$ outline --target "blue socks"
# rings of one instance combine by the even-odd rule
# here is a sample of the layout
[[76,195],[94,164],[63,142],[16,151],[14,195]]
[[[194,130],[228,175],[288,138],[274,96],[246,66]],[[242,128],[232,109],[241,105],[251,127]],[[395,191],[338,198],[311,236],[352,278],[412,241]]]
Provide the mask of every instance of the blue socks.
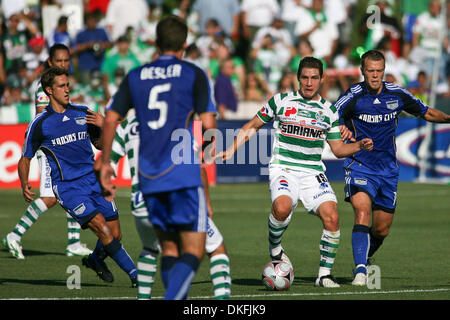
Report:
[[364,225],[357,224],[353,226],[352,237],[352,241],[353,255],[354,261],[356,268],[355,273],[362,273],[367,274],[366,267],[369,248],[369,227]]
[[161,274],[163,283],[165,288],[167,288],[169,282],[169,278],[170,272],[173,266],[174,266],[178,259],[178,257],[172,256],[162,256],[161,259]]
[[[123,270],[129,275],[130,279],[133,279],[137,277],[137,270],[135,264],[121,244],[115,237],[109,244],[103,246],[104,250],[119,266]],[[95,250],[97,250],[97,246],[96,248]]]
[[[161,266],[163,277],[163,281],[166,286],[166,290],[164,298],[166,300],[178,300],[185,299],[190,288],[191,283],[197,271],[201,261],[194,255],[187,253],[178,258],[172,257],[162,257],[162,266]],[[169,264],[172,264],[172,268],[168,270]],[[175,260],[166,260],[170,258]]]

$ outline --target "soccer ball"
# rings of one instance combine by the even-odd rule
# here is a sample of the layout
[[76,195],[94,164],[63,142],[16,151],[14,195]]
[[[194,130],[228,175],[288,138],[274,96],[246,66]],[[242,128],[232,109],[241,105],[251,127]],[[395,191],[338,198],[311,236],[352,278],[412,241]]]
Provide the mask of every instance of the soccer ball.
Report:
[[275,261],[272,261],[266,264],[262,272],[262,281],[268,290],[280,291],[289,289],[294,279],[294,274],[292,265],[284,261],[279,260]]

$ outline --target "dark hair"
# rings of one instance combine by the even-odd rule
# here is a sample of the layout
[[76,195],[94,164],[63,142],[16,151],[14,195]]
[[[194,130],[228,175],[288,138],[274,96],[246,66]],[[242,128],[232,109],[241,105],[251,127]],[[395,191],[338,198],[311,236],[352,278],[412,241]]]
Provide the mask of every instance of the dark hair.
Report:
[[314,68],[319,70],[320,77],[324,76],[323,75],[323,64],[319,59],[312,57],[305,57],[300,61],[297,74],[297,78],[299,81],[303,68]]
[[47,91],[46,90],[47,87],[51,87],[53,85],[55,77],[58,76],[64,75],[69,76],[69,74],[67,70],[61,68],[55,67],[51,67],[43,72],[43,74],[41,78],[41,84],[44,91],[47,95],[49,95]]
[[183,46],[187,38],[188,29],[187,26],[182,19],[173,15],[168,16],[159,21],[157,25],[156,32],[157,36],[156,43],[161,52],[174,51],[179,51],[183,49]]
[[49,69],[50,67],[49,63],[47,62],[52,60],[56,54],[56,51],[61,50],[66,50],[70,57],[70,49],[65,45],[61,43],[57,43],[50,47],[49,50],[49,55],[48,59],[44,62],[44,69]]
[[368,59],[375,61],[378,61],[383,60],[383,62],[385,62],[385,58],[382,52],[381,52],[377,50],[369,50],[362,55],[361,60],[361,67],[364,68],[365,64],[365,60]]

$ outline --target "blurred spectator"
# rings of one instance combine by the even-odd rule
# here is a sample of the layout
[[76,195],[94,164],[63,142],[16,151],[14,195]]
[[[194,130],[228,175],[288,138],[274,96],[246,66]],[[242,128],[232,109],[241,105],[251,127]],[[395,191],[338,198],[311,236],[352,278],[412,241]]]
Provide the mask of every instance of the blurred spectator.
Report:
[[295,52],[292,39],[288,30],[284,26],[283,20],[279,17],[275,16],[272,22],[269,26],[260,28],[257,32],[255,36],[254,40],[252,44],[252,48],[259,47],[265,35],[270,35],[274,42],[274,48],[280,61],[283,66],[287,65],[291,58]]
[[[434,66],[435,60],[439,53],[443,50],[447,51],[448,47],[448,38],[446,32],[446,21],[441,20],[440,14],[441,12],[441,1],[437,0],[430,0],[429,4],[428,11],[421,14],[418,17],[413,28],[413,40],[412,44],[413,48],[410,57],[416,63],[422,66],[423,70],[430,76],[432,75]],[[447,54],[444,53],[439,62],[439,82],[446,81],[445,69],[447,58]],[[441,32],[444,32],[443,43],[440,42],[439,36]]]
[[298,16],[300,8],[303,6],[302,1],[303,0],[282,0],[281,5],[281,17],[283,20],[287,30],[289,31],[292,39],[294,40],[296,37],[295,30]]
[[115,47],[105,57],[101,66],[101,71],[103,75],[103,82],[106,89],[106,96],[108,100],[111,96],[108,87],[109,83],[115,83],[115,73],[116,69],[121,68],[127,73],[132,69],[139,66],[141,64],[134,54],[130,51],[130,41],[126,36],[122,36],[117,39]]
[[296,36],[305,39],[309,40],[314,51],[314,56],[318,58],[323,58],[328,63],[331,61],[336,49],[339,35],[336,24],[330,21],[325,12],[323,4],[323,0],[313,0],[311,9],[300,8],[295,31]]
[[49,48],[53,46],[53,45],[57,43],[61,43],[65,45],[69,48],[73,47],[72,46],[72,41],[69,33],[68,32],[68,27],[67,23],[68,21],[68,17],[66,16],[60,16],[58,20],[56,28],[51,32],[47,38],[47,44]]
[[188,27],[188,32],[187,43],[190,44],[194,42],[197,37],[202,33],[200,33],[199,22],[200,18],[198,12],[192,11],[192,4],[193,4],[192,0],[180,0],[178,6],[171,13],[183,19],[186,23]]
[[226,37],[223,30],[220,25],[216,19],[213,18],[206,21],[205,26],[204,33],[199,36],[196,40],[195,43],[200,51],[202,57],[207,64],[213,55],[213,51],[217,49],[217,43],[219,42],[219,38],[223,38],[223,43],[228,47],[230,52],[233,50],[233,45],[230,38]]
[[162,14],[161,8],[154,4],[150,4],[149,7],[147,18],[139,22],[137,30],[132,32],[133,36],[131,38],[131,44],[130,48],[142,64],[152,61],[155,54],[157,50],[156,47],[156,26]]
[[[305,57],[313,56],[314,54],[313,49],[310,42],[308,40],[304,39],[300,39],[297,44],[294,54],[288,65],[288,68],[291,72],[296,73],[298,69],[300,61]],[[318,59],[321,60],[323,64],[323,70],[325,71],[328,67],[328,65],[326,61],[321,58]]]
[[215,80],[219,73],[220,67],[225,61],[229,59],[233,60],[234,67],[233,69],[233,73],[231,76],[231,80],[236,94],[238,98],[242,98],[243,96],[245,84],[246,70],[244,63],[240,57],[231,55],[228,46],[222,42],[216,44],[216,48],[211,54],[211,58],[209,62],[207,71],[211,79]]
[[92,71],[90,77],[90,81],[84,85],[82,83],[81,91],[83,98],[83,102],[92,110],[97,111],[105,106],[107,101],[109,100],[106,95],[106,92],[102,82],[103,74],[99,71]]
[[208,70],[208,65],[207,61],[209,61],[203,57],[202,57],[201,53],[199,49],[195,43],[191,43],[193,44],[188,45],[185,51],[184,56],[184,60],[191,62],[198,66],[204,70]]
[[403,56],[406,60],[409,56],[412,46],[413,36],[413,27],[417,19],[418,15],[426,11],[427,11],[428,1],[406,0],[401,1],[402,17],[403,36],[402,53]]
[[4,51],[5,61],[4,60],[5,70],[7,74],[13,73],[18,71],[13,69],[15,61],[21,61],[27,50],[27,46],[29,39],[30,39],[38,34],[39,30],[32,20],[31,22],[26,16],[21,13],[14,13],[8,18],[6,31],[3,34],[2,39],[2,43]]
[[108,32],[114,42],[117,39],[126,32],[127,28],[131,26],[134,30],[138,30],[139,22],[147,19],[149,10],[147,2],[144,0],[111,0],[108,6],[105,18]]
[[228,58],[221,63],[220,70],[218,75],[215,81],[214,88],[214,95],[220,119],[226,119],[226,111],[236,112],[238,105],[238,100],[234,89],[231,81],[231,77],[234,72],[234,63],[232,59]]
[[293,92],[298,90],[298,84],[297,86],[298,81],[295,73],[289,71],[285,71],[282,75],[278,85],[277,92],[284,93]]
[[254,41],[255,36],[259,29],[261,28],[270,26],[274,18],[279,15],[281,10],[280,6],[276,0],[241,0],[241,21],[243,30],[243,35],[251,45]]
[[260,76],[252,72],[247,74],[245,91],[244,98],[245,101],[264,102],[273,94],[268,90],[266,82]]
[[84,29],[77,33],[74,46],[74,53],[78,58],[78,64],[80,76],[79,79],[83,82],[88,82],[90,73],[96,70],[100,70],[104,59],[105,51],[110,48],[112,44],[107,33],[104,29],[97,26],[97,18],[96,13],[88,13],[86,16],[86,25]]
[[429,94],[430,92],[428,84],[428,78],[427,74],[423,71],[420,71],[417,76],[417,79],[408,83],[407,88],[411,93],[412,95],[421,100],[426,104],[429,104]]
[[10,74],[7,78],[5,86],[5,90],[1,101],[2,105],[13,105],[20,106],[24,104],[28,104],[31,100],[31,98],[23,87],[23,84],[18,74]]
[[398,58],[401,54],[401,50],[400,39],[402,30],[400,25],[396,18],[392,16],[391,10],[387,0],[376,0],[375,2],[379,9],[380,18],[374,19],[373,14],[375,13],[371,12],[366,13],[361,22],[361,31],[365,37],[365,46],[366,50],[375,49],[383,38],[386,42],[386,38],[391,42],[390,47]]
[[198,13],[200,18],[199,21],[200,29],[200,33],[205,33],[205,29],[206,21],[212,18],[216,19],[221,27],[225,33],[233,38],[239,34],[240,5],[238,0],[195,0],[192,10]]
[[44,64],[48,58],[48,52],[46,48],[46,42],[44,38],[40,36],[38,36],[29,40],[28,44],[31,50],[26,52],[23,57],[23,61],[27,70],[26,75],[27,81],[30,85],[36,78],[40,77],[42,73],[44,68]]
[[274,39],[270,35],[266,35],[260,43],[260,46],[252,49],[251,55],[255,62],[254,71],[258,74],[267,82],[269,90],[272,92],[275,92],[277,88],[282,75],[282,71],[284,67],[281,62],[279,58],[275,49]]

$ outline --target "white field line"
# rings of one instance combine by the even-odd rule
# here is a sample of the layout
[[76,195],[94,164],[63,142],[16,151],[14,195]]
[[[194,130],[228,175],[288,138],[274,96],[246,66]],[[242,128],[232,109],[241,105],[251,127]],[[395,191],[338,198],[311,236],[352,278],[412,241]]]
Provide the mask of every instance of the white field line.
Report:
[[[329,292],[315,293],[311,292],[301,293],[284,293],[262,294],[238,295],[231,295],[231,299],[246,298],[258,298],[281,297],[323,296],[340,296],[363,295],[393,294],[402,294],[406,293],[417,294],[441,292],[450,291],[450,288],[438,288],[434,289],[417,289],[395,290],[382,290],[362,291],[340,292]],[[74,297],[76,298],[14,298],[0,299],[1,300],[133,300],[137,297],[100,297],[80,298]],[[214,299],[214,296],[197,296],[193,297],[189,297],[189,300],[193,300]],[[163,299],[163,296],[158,296],[151,299],[159,300]]]

